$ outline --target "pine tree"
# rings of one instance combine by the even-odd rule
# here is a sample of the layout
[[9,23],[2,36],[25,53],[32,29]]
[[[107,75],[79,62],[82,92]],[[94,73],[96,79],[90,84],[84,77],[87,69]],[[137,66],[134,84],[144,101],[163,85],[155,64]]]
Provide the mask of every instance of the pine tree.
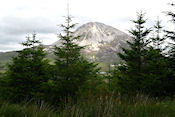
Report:
[[[143,14],[139,14],[137,20],[132,22],[136,23],[135,27],[136,29],[129,31],[131,32],[133,41],[128,43],[131,49],[127,49],[123,48],[124,53],[120,53],[118,54],[120,58],[124,61],[124,64],[116,69],[117,72],[116,77],[118,77],[118,84],[122,91],[136,94],[138,92],[144,93],[151,96],[161,97],[164,96],[170,96],[172,91],[172,79],[170,76],[170,70],[168,64],[168,60],[166,56],[162,54],[163,49],[161,49],[161,47],[165,38],[161,38],[160,33],[161,33],[162,25],[161,27],[160,22],[159,20],[155,26],[154,25],[155,31],[155,33],[156,37],[150,38],[147,37],[151,30],[149,29],[144,28],[143,24],[147,21],[143,19]],[[148,40],[150,39],[151,41]]]
[[163,31],[163,26],[161,26],[161,22],[159,19],[155,22],[157,23],[153,26],[154,30],[155,36],[150,39],[152,39],[152,43],[153,43],[155,49],[162,51],[162,47],[161,46],[164,42],[166,38],[162,37],[161,38],[162,29]]
[[36,34],[33,34],[32,40],[28,35],[26,42],[23,42],[22,45],[26,47],[26,48],[18,52],[18,56],[13,58],[11,64],[9,64],[7,73],[8,81],[8,87],[10,90],[10,97],[12,100],[13,101],[18,102],[26,100],[29,100],[38,96],[40,96],[40,93],[42,93],[41,88],[42,83],[47,81],[49,77],[48,70],[49,67],[47,59],[45,59],[46,55],[46,53],[42,50],[44,49],[39,40],[36,40]]
[[[165,31],[166,33],[166,37],[172,41],[174,42],[172,43],[170,43],[169,46],[170,48],[168,52],[169,62],[169,69],[167,70],[170,70],[171,74],[169,77],[168,75],[169,79],[169,86],[167,90],[169,90],[169,95],[174,95],[175,93],[175,71],[174,73],[175,69],[175,42],[174,44],[175,40],[175,30],[169,31],[171,30],[167,30]],[[171,17],[171,21],[175,26],[175,13],[174,13],[170,11],[169,12],[168,10],[167,15]],[[174,7],[175,5],[175,4],[171,3],[173,4],[169,4]]]
[[142,91],[147,94],[151,96],[160,97],[166,96],[168,95],[167,90],[169,79],[168,76],[169,73],[168,68],[168,61],[167,57],[164,56],[159,49],[154,49],[153,47],[149,47],[149,49],[146,54],[145,59],[145,63],[146,63],[143,70],[144,70],[143,74],[142,75],[143,80],[142,81]]
[[129,41],[127,42],[130,48],[131,49],[127,49],[123,48],[122,47],[123,53],[118,53],[119,57],[124,61],[124,64],[118,67],[120,73],[118,81],[119,85],[123,91],[132,92],[142,91],[141,90],[141,84],[143,77],[142,77],[144,70],[145,63],[144,59],[147,51],[147,47],[150,42],[147,37],[151,30],[144,27],[144,25],[146,22],[145,18],[144,20],[144,15],[143,13],[139,13],[136,20],[131,21],[135,24],[135,28],[130,30],[129,33],[130,33],[133,40],[130,43]]
[[[169,54],[169,57],[172,61],[173,66],[174,65],[174,69],[175,71],[175,66],[174,62],[175,64],[175,44],[173,43],[171,43]],[[166,37],[168,38],[174,42],[175,42],[175,31],[170,31],[166,30],[166,34],[167,32]],[[175,13],[174,13],[170,11],[166,13],[168,14],[167,15],[171,17],[172,19],[171,20],[174,25],[175,23]],[[175,6],[175,4],[170,4],[173,6]]]
[[79,59],[80,61],[80,50],[83,48],[79,46],[73,42],[75,40],[79,38],[79,36],[75,37],[72,36],[73,32],[69,29],[71,29],[76,25],[74,24],[70,24],[71,22],[71,17],[69,16],[67,17],[66,18],[66,24],[68,25],[63,25],[62,23],[61,27],[62,27],[65,34],[66,35],[62,35],[60,32],[59,36],[60,40],[61,40],[62,44],[60,47],[56,46],[55,48],[55,52],[54,52],[57,58],[56,59],[56,64],[59,70],[59,73],[67,80],[69,80],[72,76],[72,71],[68,69],[71,68],[71,64],[72,65],[78,61]]
[[[66,23],[64,26],[62,23],[61,27],[63,28],[63,34],[60,33],[59,38],[61,41],[61,45],[55,47],[55,52],[54,52],[56,57],[55,66],[56,73],[55,78],[56,84],[59,89],[58,96],[64,98],[68,96],[70,96],[75,97],[76,93],[84,88],[86,88],[86,84],[92,79],[96,77],[97,77],[98,70],[96,67],[97,65],[88,61],[84,59],[80,53],[83,48],[75,43],[75,40],[77,40],[81,37],[79,36],[73,36],[73,31],[71,31],[75,26],[75,24],[72,24],[71,21],[71,17],[68,15],[66,18]],[[57,97],[56,97],[57,99],[59,98]]]

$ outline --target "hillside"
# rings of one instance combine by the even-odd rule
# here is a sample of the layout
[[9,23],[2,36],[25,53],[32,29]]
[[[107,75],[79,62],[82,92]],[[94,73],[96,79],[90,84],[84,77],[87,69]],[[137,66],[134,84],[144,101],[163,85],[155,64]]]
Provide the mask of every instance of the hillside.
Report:
[[[81,35],[79,36],[81,36],[79,40],[78,40],[75,42],[81,46],[85,46],[85,48],[82,52],[89,60],[107,64],[111,64],[118,63],[119,61],[119,59],[117,55],[118,52],[121,52],[121,47],[129,48],[125,42],[130,40],[130,37],[125,33],[117,29],[99,22],[90,22],[81,26],[74,32],[75,36]],[[59,46],[61,42],[58,39],[58,41],[54,43],[49,47],[52,48],[56,45],[57,46]]]

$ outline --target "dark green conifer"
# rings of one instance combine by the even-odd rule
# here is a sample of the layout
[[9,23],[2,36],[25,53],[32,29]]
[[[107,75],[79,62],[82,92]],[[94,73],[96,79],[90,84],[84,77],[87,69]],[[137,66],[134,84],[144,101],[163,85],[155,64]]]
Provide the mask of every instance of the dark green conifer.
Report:
[[121,74],[120,74],[119,78],[119,82],[118,82],[122,90],[129,92],[134,92],[141,91],[141,83],[143,79],[143,77],[142,75],[144,71],[145,61],[144,57],[145,58],[147,50],[147,47],[150,42],[147,37],[151,30],[146,28],[145,29],[144,23],[145,25],[146,21],[144,18],[144,14],[143,13],[139,13],[136,20],[131,21],[135,24],[135,28],[130,30],[129,33],[131,34],[132,40],[131,42],[127,42],[130,48],[131,49],[127,49],[123,48],[122,47],[123,53],[118,53],[119,57],[123,60],[124,63],[120,66],[118,68]]
[[54,52],[56,57],[55,66],[56,75],[55,76],[55,82],[59,88],[58,96],[65,98],[65,97],[70,96],[75,97],[78,91],[88,88],[86,84],[92,80],[90,79],[92,79],[96,78],[98,71],[97,67],[96,69],[96,64],[89,62],[86,60],[84,58],[81,54],[82,47],[74,42],[80,38],[80,36],[75,36],[73,31],[72,30],[75,26],[75,24],[72,24],[71,19],[72,18],[68,15],[66,18],[66,21],[64,26],[62,23],[61,27],[63,28],[63,33],[61,33],[59,34],[59,38],[61,43],[60,46],[56,46]]
[[[169,48],[170,48],[168,52],[169,64],[169,69],[168,69],[171,73],[170,77],[169,75],[168,77],[170,82],[169,83],[168,92],[169,90],[169,95],[174,95],[175,93],[175,71],[174,73],[175,69],[175,29],[173,30],[168,30],[164,31],[166,32],[166,37],[172,41],[173,41],[173,43],[169,43]],[[173,24],[174,26],[175,24],[175,13],[174,13],[170,11],[169,12],[168,10],[167,15],[171,17],[171,21]],[[174,7],[175,7],[175,4],[171,3],[173,4],[169,4]]]
[[48,61],[45,59],[46,55],[46,54],[43,49],[44,49],[39,40],[36,40],[36,34],[33,34],[33,36],[31,39],[28,35],[26,42],[24,42],[21,44],[27,48],[22,49],[24,50],[18,51],[18,55],[12,59],[12,63],[10,64],[9,64],[7,73],[8,81],[8,86],[10,94],[10,97],[13,101],[18,102],[26,100],[31,100],[29,99],[35,98],[40,96],[42,92],[41,90],[41,86],[43,82],[47,82],[49,76],[48,71],[48,66],[49,68]]
[[163,26],[161,26],[161,21],[158,19],[157,18],[156,24],[153,26],[154,30],[154,37],[150,38],[152,39],[153,47],[158,50],[162,51],[163,50],[161,46],[164,42],[166,38],[165,38],[162,36],[160,35],[163,33],[162,29],[163,31]]

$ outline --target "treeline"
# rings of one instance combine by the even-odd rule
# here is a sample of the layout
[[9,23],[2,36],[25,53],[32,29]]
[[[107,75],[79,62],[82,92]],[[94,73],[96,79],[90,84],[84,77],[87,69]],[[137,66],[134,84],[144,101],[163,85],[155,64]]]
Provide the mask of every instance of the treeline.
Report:
[[[80,38],[80,36],[74,37],[72,29],[76,25],[71,23],[71,17],[67,15],[65,25],[61,25],[63,33],[58,35],[61,42],[61,46],[55,46],[54,51],[55,59],[54,64],[50,64],[50,61],[46,59],[46,53],[40,41],[36,39],[36,34],[27,37],[26,41],[21,44],[26,47],[26,48],[18,52],[18,56],[12,58],[12,62],[8,64],[8,69],[5,74],[2,75],[0,79],[0,95],[3,100],[7,100],[13,103],[20,103],[26,101],[34,101],[38,100],[47,102],[56,106],[62,106],[71,99],[73,103],[76,103],[78,98],[83,97],[85,98],[91,95],[97,96],[102,95],[125,95],[134,96],[138,94],[142,94],[154,97],[162,98],[175,96],[175,44],[173,43],[163,48],[163,46],[168,38],[174,42],[175,42],[175,31],[164,30],[159,19],[153,27],[154,28],[145,28],[146,21],[144,17],[144,13],[137,13],[137,19],[132,21],[136,25],[129,31],[132,41],[128,41],[129,49],[122,48],[123,52],[121,53],[116,53],[121,59],[121,64],[114,67],[115,68],[104,75],[100,74],[100,69],[96,63],[87,61],[80,53],[84,47],[78,45],[73,41]],[[175,23],[175,14],[172,12],[167,12],[167,15],[171,17],[174,25]],[[149,34],[153,34],[150,37]]]

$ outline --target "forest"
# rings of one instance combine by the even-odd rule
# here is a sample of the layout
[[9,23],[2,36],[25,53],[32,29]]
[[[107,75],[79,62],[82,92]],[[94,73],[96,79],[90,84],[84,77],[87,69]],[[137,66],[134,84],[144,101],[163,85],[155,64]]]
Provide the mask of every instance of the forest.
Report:
[[[164,29],[161,23],[161,19],[157,19],[155,25],[151,27],[144,26],[147,22],[145,13],[140,12],[132,22],[135,26],[131,29],[129,31],[132,41],[127,42],[129,49],[123,48],[121,53],[115,53],[121,58],[121,63],[117,65],[103,74],[100,73],[100,68],[97,63],[86,60],[84,56],[81,55],[81,51],[84,47],[80,46],[73,41],[78,40],[81,36],[73,36],[74,32],[72,31],[76,24],[72,24],[72,19],[69,15],[65,17],[65,24],[61,24],[62,33],[58,34],[58,37],[62,42],[60,46],[55,46],[54,50],[55,60],[52,62],[46,58],[47,54],[44,50],[44,47],[34,32],[31,36],[27,36],[26,41],[21,44],[26,48],[18,52],[18,55],[12,58],[12,61],[7,64],[7,70],[0,74],[0,117],[175,117],[175,37],[175,30]],[[164,14],[171,18],[171,22],[175,27],[175,13],[169,11]],[[171,4],[170,7],[175,7],[175,4]]]

